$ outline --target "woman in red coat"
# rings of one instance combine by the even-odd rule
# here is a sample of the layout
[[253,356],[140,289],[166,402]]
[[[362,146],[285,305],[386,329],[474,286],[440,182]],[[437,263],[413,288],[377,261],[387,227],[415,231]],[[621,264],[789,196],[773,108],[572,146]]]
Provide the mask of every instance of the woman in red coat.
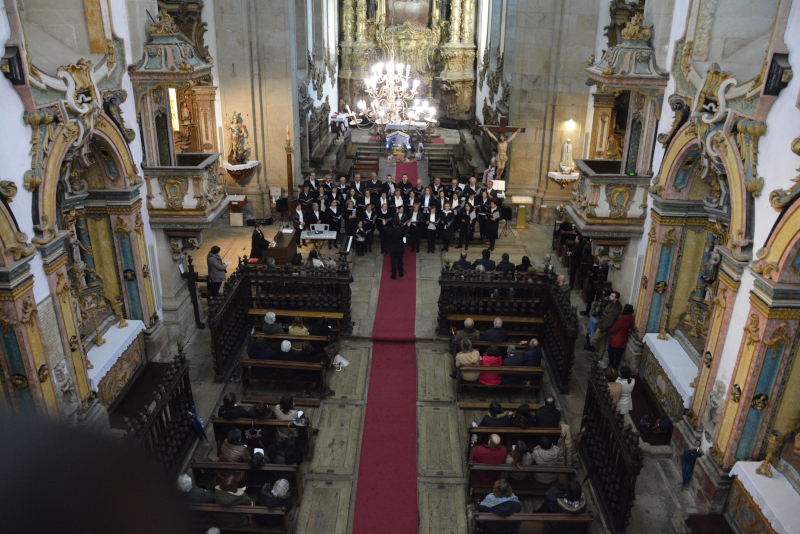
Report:
[[613,367],[618,368],[621,359],[628,341],[629,332],[635,321],[633,308],[629,303],[623,307],[621,316],[608,331],[609,336],[608,343],[609,365]]
[[[480,366],[495,366],[499,367],[502,366],[502,359],[499,348],[495,345],[491,345],[483,356],[480,362]],[[501,375],[494,373],[480,373],[479,382],[486,385],[501,385]]]

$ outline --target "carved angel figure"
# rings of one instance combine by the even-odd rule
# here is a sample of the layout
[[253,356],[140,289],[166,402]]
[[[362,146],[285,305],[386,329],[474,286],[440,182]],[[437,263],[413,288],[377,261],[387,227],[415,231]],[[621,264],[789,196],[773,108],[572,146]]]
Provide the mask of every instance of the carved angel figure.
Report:
[[229,149],[227,159],[228,162],[233,165],[245,163],[247,158],[244,142],[247,135],[246,129],[237,114],[234,113],[230,123],[227,128],[229,133]]

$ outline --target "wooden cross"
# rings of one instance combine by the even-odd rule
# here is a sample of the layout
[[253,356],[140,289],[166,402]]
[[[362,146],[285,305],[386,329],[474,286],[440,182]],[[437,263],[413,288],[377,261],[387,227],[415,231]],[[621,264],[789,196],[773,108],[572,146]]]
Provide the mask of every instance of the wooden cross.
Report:
[[511,132],[515,132],[524,133],[526,130],[523,128],[508,126],[508,117],[504,116],[499,118],[500,125],[496,126],[483,126],[489,131],[493,132],[506,134]]

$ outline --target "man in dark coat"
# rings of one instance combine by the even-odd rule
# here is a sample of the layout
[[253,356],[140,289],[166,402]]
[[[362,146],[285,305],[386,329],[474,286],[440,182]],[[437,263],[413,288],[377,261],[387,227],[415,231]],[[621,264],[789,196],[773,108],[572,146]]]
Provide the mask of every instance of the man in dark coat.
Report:
[[503,343],[507,342],[509,337],[507,332],[502,328],[503,324],[502,320],[498,316],[493,323],[493,328],[487,330],[481,337],[481,341],[484,341],[498,343]]
[[543,428],[559,428],[561,419],[561,412],[556,408],[555,399],[552,395],[548,395],[543,406],[536,410],[536,427]]
[[453,263],[453,269],[472,270],[472,265],[466,260],[467,256],[467,252],[462,252],[459,260]]
[[403,256],[405,248],[405,243],[403,242],[404,230],[402,226],[396,226],[391,218],[387,222],[384,230],[387,236],[387,247],[390,255],[391,263],[391,277],[394,281],[398,273],[400,277],[404,277]]
[[502,261],[496,266],[496,270],[500,272],[511,272],[511,273],[515,272],[516,268],[514,264],[510,263],[509,259],[509,255],[506,253],[502,253]]
[[[517,353],[514,346],[509,346],[507,350],[507,357],[503,359],[502,366],[513,366],[520,367],[524,365],[523,353]],[[515,374],[503,374],[501,378],[501,383],[504,385],[521,385],[523,381],[523,375]]]
[[489,249],[484,249],[482,252],[482,258],[478,259],[473,263],[472,268],[475,269],[479,265],[483,265],[487,273],[495,270],[495,262],[489,258],[491,253]]
[[257,221],[252,235],[251,244],[251,251],[250,258],[261,258],[269,248],[269,243],[264,237],[261,229],[262,225],[260,221]]

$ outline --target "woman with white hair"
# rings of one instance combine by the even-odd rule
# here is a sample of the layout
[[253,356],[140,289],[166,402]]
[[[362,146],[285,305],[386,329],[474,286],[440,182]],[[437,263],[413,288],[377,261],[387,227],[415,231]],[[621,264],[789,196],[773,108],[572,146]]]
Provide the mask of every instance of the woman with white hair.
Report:
[[262,333],[269,335],[282,335],[286,333],[280,325],[276,323],[276,315],[272,312],[267,312],[264,317],[264,323],[261,328]]
[[[263,487],[256,500],[256,505],[271,508],[285,508],[287,513],[293,509],[293,497],[289,490],[289,482],[285,479],[280,479],[274,483],[274,485],[267,484]],[[259,524],[273,527],[282,526],[282,516],[267,516],[259,515],[254,518]]]

